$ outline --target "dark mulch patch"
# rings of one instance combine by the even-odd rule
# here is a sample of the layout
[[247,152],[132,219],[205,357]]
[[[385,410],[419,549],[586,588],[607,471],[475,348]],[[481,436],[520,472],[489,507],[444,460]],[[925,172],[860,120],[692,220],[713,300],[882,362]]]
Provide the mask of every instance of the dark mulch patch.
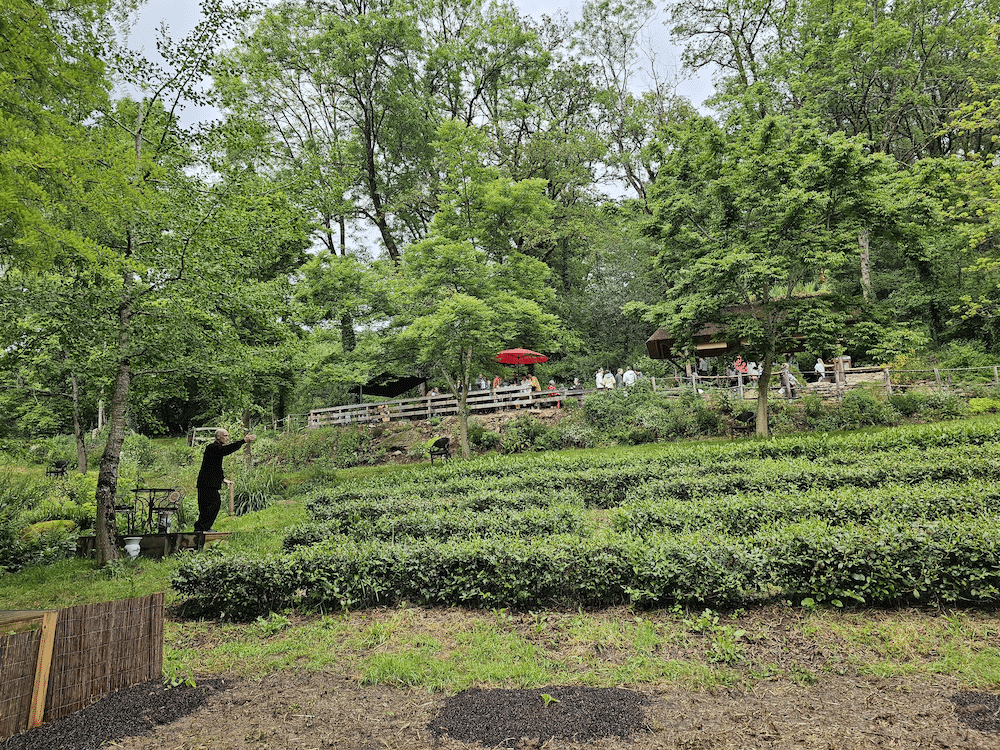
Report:
[[209,693],[228,688],[224,679],[205,680],[196,687],[184,686],[169,688],[160,680],[153,680],[120,690],[79,711],[22,734],[13,736],[0,745],[3,750],[97,750],[113,740],[145,735],[159,725],[171,723],[204,705]]
[[953,695],[951,701],[957,705],[956,714],[961,722],[974,729],[986,732],[1000,732],[1000,695],[978,692],[960,692]]
[[[646,729],[641,707],[649,703],[649,699],[642,694],[618,688],[594,688],[570,686],[514,690],[493,690],[469,689],[447,699],[444,706],[427,728],[439,739],[445,736],[465,742],[478,742],[490,748],[514,747],[522,738],[546,742],[553,738],[578,742],[611,737],[626,739]],[[555,699],[547,704],[543,694]]]

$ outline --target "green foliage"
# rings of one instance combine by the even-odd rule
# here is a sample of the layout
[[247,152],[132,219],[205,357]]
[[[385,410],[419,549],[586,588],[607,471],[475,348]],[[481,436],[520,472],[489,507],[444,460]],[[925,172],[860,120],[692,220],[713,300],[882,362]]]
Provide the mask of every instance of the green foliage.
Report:
[[[994,420],[897,428],[875,432],[663,447],[641,454],[602,454],[544,459],[531,454],[444,465],[315,491],[306,503],[314,522],[297,527],[285,540],[286,553],[265,556],[219,552],[182,563],[174,582],[189,615],[249,619],[295,607],[327,610],[407,602],[485,607],[595,606],[624,600],[641,607],[686,604],[737,606],[777,597],[828,604],[892,604],[913,601],[986,604],[1000,598],[996,513],[1000,510],[1000,424]],[[723,663],[739,662],[741,634],[709,618],[704,627],[711,658]],[[597,524],[585,509],[609,509]]]
[[233,472],[231,477],[236,483],[234,490],[234,514],[238,516],[260,511],[281,499],[284,493],[284,487],[280,476],[271,470],[263,467],[256,467],[249,471],[244,470]]
[[469,427],[469,440],[471,445],[483,450],[488,450],[496,448],[501,445],[502,439],[499,434],[488,430],[479,422],[475,420],[470,420]]
[[334,430],[332,435],[335,439],[335,458],[337,467],[351,467],[361,465],[378,463],[385,450],[376,447],[372,433],[368,428],[361,426],[353,426]]
[[155,458],[152,440],[147,437],[131,431],[125,438],[122,449],[121,460],[133,465],[138,472],[154,467]]
[[537,419],[530,415],[526,414],[520,416],[515,420],[507,425],[502,435],[501,442],[503,453],[518,453],[533,450],[545,450],[547,444],[550,449],[552,444],[545,441],[544,436],[551,434],[550,430]]
[[841,426],[847,429],[856,429],[866,426],[885,425],[894,424],[896,420],[896,414],[888,403],[875,398],[869,391],[862,389],[852,389],[845,394],[838,409],[838,420]]
[[[77,527],[93,526],[93,504],[82,506],[72,501],[50,482],[8,471],[0,472],[0,570],[16,571],[30,565],[45,564],[74,555],[78,533]],[[41,532],[44,524],[44,533],[26,533],[26,528],[33,525]],[[50,521],[59,521],[54,524],[45,524]]]
[[337,444],[337,437],[341,428],[327,427],[282,433],[280,440],[259,440],[254,449],[264,452],[266,459],[276,467],[289,471],[327,462],[331,460],[331,448]]
[[912,391],[892,393],[889,397],[889,402],[902,416],[907,418],[915,416],[920,411],[922,399],[918,394]]
[[994,413],[1000,412],[1000,399],[992,398],[974,398],[969,398],[968,405],[968,412],[973,415],[977,414]]

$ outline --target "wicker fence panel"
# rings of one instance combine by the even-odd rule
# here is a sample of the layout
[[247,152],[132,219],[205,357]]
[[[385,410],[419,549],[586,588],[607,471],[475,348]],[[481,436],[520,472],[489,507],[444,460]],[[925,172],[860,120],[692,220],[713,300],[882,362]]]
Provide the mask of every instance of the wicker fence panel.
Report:
[[45,721],[49,722],[76,711],[117,690],[161,676],[164,611],[164,595],[160,593],[144,598],[84,605],[61,610],[56,628],[52,662],[45,705]]
[[0,638],[0,674],[3,678],[0,682],[0,740],[26,730],[28,723],[41,630],[25,631]]

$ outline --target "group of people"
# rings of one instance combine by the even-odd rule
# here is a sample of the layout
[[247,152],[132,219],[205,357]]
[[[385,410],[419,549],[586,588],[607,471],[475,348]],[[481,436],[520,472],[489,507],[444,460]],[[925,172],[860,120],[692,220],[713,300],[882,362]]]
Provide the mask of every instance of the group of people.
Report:
[[636,372],[630,364],[626,369],[618,368],[616,372],[610,368],[599,368],[595,375],[595,385],[598,390],[610,390],[627,388],[635,384],[636,380],[642,377],[641,372]]
[[[740,384],[755,385],[763,371],[763,366],[754,361],[744,361],[738,354],[732,361],[726,364],[725,375],[712,375],[712,363],[706,357],[698,357],[696,364],[696,379],[706,381],[723,379],[732,388]],[[777,371],[779,375],[779,393],[793,398],[800,387],[799,381],[792,372],[790,355],[786,355],[786,361],[779,366],[776,362],[771,371]],[[813,369],[815,382],[826,382],[826,366],[821,357],[817,357]]]

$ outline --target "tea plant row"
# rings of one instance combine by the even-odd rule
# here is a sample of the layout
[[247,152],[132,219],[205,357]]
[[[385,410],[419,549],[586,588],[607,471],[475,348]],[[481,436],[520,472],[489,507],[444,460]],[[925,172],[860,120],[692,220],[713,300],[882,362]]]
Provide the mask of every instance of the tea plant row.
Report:
[[174,585],[187,598],[186,609],[199,615],[244,618],[287,607],[338,609],[398,602],[483,606],[597,605],[627,601],[642,607],[668,603],[747,604],[775,597],[844,603],[888,604],[915,600],[953,603],[994,603],[1000,593],[1000,574],[996,546],[1000,492],[994,488],[1000,469],[1000,424],[995,421],[901,428],[873,434],[669,447],[648,453],[493,460],[452,464],[383,481],[337,486],[317,492],[307,504],[313,521],[288,533],[283,554],[260,558],[219,553],[191,559],[180,567]]

